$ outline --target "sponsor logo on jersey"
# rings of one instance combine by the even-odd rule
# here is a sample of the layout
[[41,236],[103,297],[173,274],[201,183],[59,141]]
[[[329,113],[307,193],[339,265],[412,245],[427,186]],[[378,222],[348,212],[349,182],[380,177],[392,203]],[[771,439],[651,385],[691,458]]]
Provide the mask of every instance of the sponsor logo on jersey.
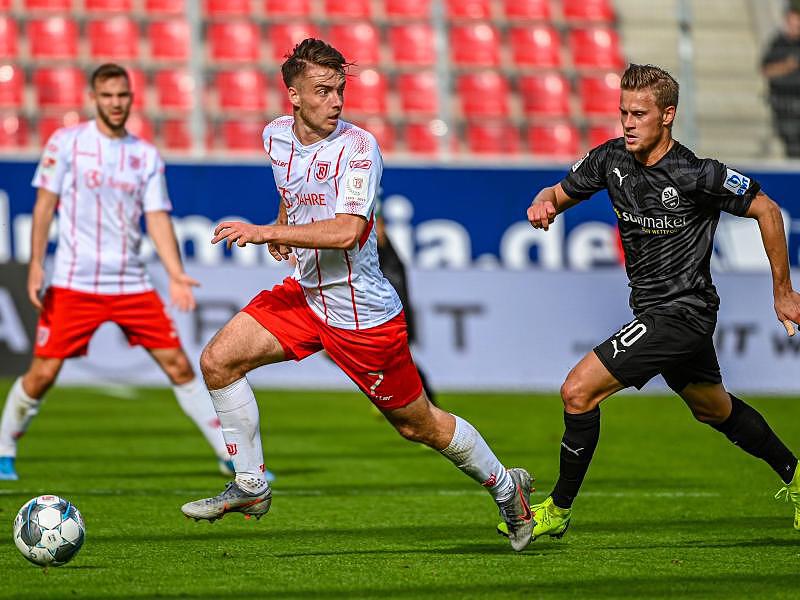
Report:
[[614,208],[619,220],[639,225],[646,233],[657,234],[674,233],[688,224],[687,216],[658,215],[654,216],[647,216],[629,213],[626,211],[620,211]]
[[314,193],[294,194],[287,188],[283,187],[279,187],[279,192],[287,209],[291,208],[296,205],[299,206],[327,206],[326,198],[324,193]]
[[364,159],[362,160],[354,160],[349,162],[349,167],[352,169],[358,169],[369,170],[372,164],[372,160]]
[[49,143],[51,144],[47,144],[46,149],[51,152],[58,152],[59,149],[57,145],[55,144]]
[[627,174],[623,175],[620,170],[620,169],[615,167],[612,171],[618,178],[619,180],[619,186],[621,187],[625,178],[629,176],[629,174]]
[[661,200],[663,205],[668,209],[673,210],[678,207],[679,203],[679,197],[678,192],[672,186],[662,189]]
[[726,178],[723,187],[736,195],[744,195],[749,187],[750,185],[750,178],[745,176],[738,172],[731,169],[726,169]]
[[327,179],[330,169],[331,163],[328,161],[317,161],[316,166],[315,172],[315,176],[316,180],[321,182]]
[[137,170],[141,168],[142,161],[140,157],[134,156],[130,156],[129,159],[129,165],[132,170]]
[[45,156],[42,161],[42,168],[45,169],[52,169],[56,164],[56,158],[52,156]]
[[93,169],[86,171],[85,178],[85,183],[89,189],[95,189],[99,187],[103,184],[103,175],[100,171]]
[[581,165],[589,155],[588,151],[584,156],[575,163],[573,165],[571,168],[571,172],[576,172]]
[[271,159],[272,164],[279,167],[287,167],[288,165],[288,161],[282,161],[272,158],[274,159]]

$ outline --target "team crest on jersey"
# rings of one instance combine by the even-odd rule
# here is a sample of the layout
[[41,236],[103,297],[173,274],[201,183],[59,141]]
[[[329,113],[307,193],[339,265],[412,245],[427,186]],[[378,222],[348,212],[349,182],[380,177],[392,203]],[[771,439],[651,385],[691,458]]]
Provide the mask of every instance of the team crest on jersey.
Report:
[[315,172],[315,176],[316,180],[321,182],[326,180],[329,174],[331,163],[328,161],[317,161],[316,166]]
[[37,346],[44,346],[47,342],[49,338],[50,334],[50,328],[45,326],[40,326],[37,329],[36,340]]
[[85,175],[85,180],[86,184],[89,189],[95,189],[99,187],[103,184],[103,176],[101,172],[93,169],[87,171]]
[[661,196],[661,200],[664,207],[668,209],[673,210],[678,207],[679,203],[679,197],[678,193],[674,188],[670,186],[663,189]]
[[129,159],[129,165],[132,170],[137,170],[141,168],[141,158],[136,156],[130,156]]
[[573,165],[571,168],[571,172],[576,172],[581,165],[589,155],[588,151],[584,156],[575,163]]

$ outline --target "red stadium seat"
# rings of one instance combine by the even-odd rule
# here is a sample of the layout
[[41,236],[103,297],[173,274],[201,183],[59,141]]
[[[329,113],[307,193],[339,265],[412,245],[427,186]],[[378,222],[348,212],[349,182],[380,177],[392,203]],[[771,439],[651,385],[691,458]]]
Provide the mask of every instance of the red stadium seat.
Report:
[[433,129],[429,123],[424,122],[422,123],[408,123],[405,128],[405,142],[407,150],[412,153],[418,154],[431,155],[438,154],[441,138],[434,133]]
[[144,9],[147,14],[172,15],[184,15],[186,7],[185,4],[185,0],[145,0],[145,4]]
[[258,25],[250,21],[230,21],[228,22],[215,22],[210,24],[208,30],[208,37],[210,41],[210,56],[214,61],[246,62],[251,63],[260,60],[260,38]]
[[311,15],[311,4],[310,0],[292,0],[290,3],[285,0],[264,0],[264,11],[268,17],[306,18]]
[[280,64],[285,60],[286,55],[290,53],[297,44],[307,38],[312,37],[318,38],[321,35],[318,29],[314,24],[303,22],[291,23],[275,24],[270,27],[268,36],[271,43],[271,55],[273,61]]
[[385,76],[379,71],[372,69],[365,69],[356,75],[348,78],[346,86],[346,98],[345,111],[373,115],[382,115],[386,113],[387,107],[387,81]]
[[394,63],[399,66],[429,66],[435,63],[436,57],[433,28],[429,23],[411,23],[391,27],[389,31],[389,40]]
[[518,154],[520,150],[519,132],[516,126],[504,121],[481,121],[467,124],[466,131],[467,147],[473,154]]
[[52,11],[68,13],[72,10],[73,6],[72,0],[24,0],[24,7],[26,10],[37,11]]
[[154,79],[158,105],[160,108],[168,110],[188,110],[193,106],[195,94],[195,87],[194,80],[187,71],[177,70],[163,70],[156,73]]
[[599,27],[594,28],[574,29],[569,33],[569,44],[572,52],[574,65],[580,69],[620,69],[623,65],[623,61],[617,32],[611,28]]
[[140,69],[127,69],[129,77],[131,90],[134,95],[133,108],[142,109],[147,105],[147,90],[148,92],[147,78],[144,72]]
[[518,80],[518,86],[525,114],[534,117],[559,117],[568,116],[570,112],[570,84],[564,75],[560,73],[547,73],[521,76]]
[[371,0],[350,0],[346,1],[338,0],[324,0],[324,12],[327,18],[332,19],[370,19],[372,16]]
[[463,113],[468,116],[493,117],[503,117],[508,115],[509,88],[507,80],[496,71],[485,71],[476,73],[464,74],[459,77],[456,85]]
[[102,20],[90,21],[87,25],[87,32],[89,40],[90,57],[114,60],[136,60],[139,55],[139,30],[136,22],[125,16],[119,15]]
[[586,21],[610,23],[614,20],[614,11],[610,0],[562,0],[562,8],[565,19],[569,22],[581,22]]
[[39,108],[76,108],[83,105],[86,88],[86,79],[83,71],[75,67],[66,66],[62,67],[41,68],[34,72],[33,80]]
[[438,91],[438,79],[433,71],[416,71],[398,75],[395,84],[395,88],[399,97],[403,113],[433,116],[439,112]]
[[494,26],[488,23],[473,23],[475,24],[453,26],[450,33],[451,56],[456,65],[463,66],[497,66],[500,62],[500,44],[498,31]]
[[102,12],[125,13],[130,13],[133,9],[133,0],[84,0],[84,6],[87,12]]
[[504,15],[510,22],[523,20],[534,21],[551,21],[551,11],[550,0],[504,0]]
[[8,65],[0,65],[0,107],[22,107],[24,99],[24,93],[25,77],[24,70],[19,66],[6,64]]
[[155,21],[150,23],[148,33],[150,44],[150,54],[153,59],[165,61],[187,61],[189,56],[189,27],[188,22],[182,19],[171,19],[173,20]]
[[81,122],[81,115],[76,111],[71,111],[57,115],[50,115],[44,116],[38,119],[38,135],[40,143],[43,146],[50,137],[57,129],[65,127],[71,127],[76,125]]
[[65,17],[53,16],[29,21],[27,30],[30,46],[30,52],[33,58],[40,59],[72,59],[77,57],[78,51],[78,24],[74,21]]
[[0,11],[10,11],[12,7],[12,0],[0,0]]
[[0,114],[0,148],[6,149],[17,148],[22,148],[28,145],[28,125],[26,120],[21,115],[11,114]]
[[18,53],[18,24],[12,17],[5,15],[0,15],[0,58],[15,58]]
[[133,135],[150,142],[154,142],[154,131],[152,122],[148,119],[137,113],[132,113],[129,117],[126,126],[127,131]]
[[392,124],[381,117],[370,117],[359,121],[355,124],[373,134],[375,137],[382,154],[392,153],[396,145],[396,133]]
[[351,23],[338,23],[330,26],[328,33],[330,44],[339,50],[349,62],[354,62],[361,66],[378,64],[380,59],[380,39],[378,29],[371,23],[362,21]]
[[559,68],[561,64],[561,57],[560,53],[561,41],[557,30],[549,24],[543,24],[511,28],[509,32],[513,61],[516,66],[543,68]]
[[590,125],[587,132],[587,141],[590,148],[600,145],[609,140],[623,136],[622,124],[618,121],[616,122],[602,123],[598,123]]
[[578,130],[570,123],[538,124],[532,125],[527,129],[528,148],[535,155],[553,158],[568,159],[573,158],[579,153],[580,142]]
[[384,11],[386,15],[390,20],[408,19],[418,19],[425,20],[430,19],[431,15],[430,6],[432,0],[385,0]]
[[263,152],[262,134],[265,124],[264,120],[255,118],[244,120],[230,120],[224,121],[221,125],[220,130],[223,146],[226,150],[258,153]]
[[263,72],[257,69],[241,69],[233,71],[225,71],[217,73],[215,82],[220,108],[227,110],[250,111],[264,111],[267,107],[267,79]]
[[161,122],[160,132],[162,141],[165,147],[170,150],[185,151],[191,149],[192,145],[192,138],[189,125],[187,121],[172,119],[168,119]]
[[491,19],[491,4],[490,0],[446,0],[446,14],[449,19],[470,19],[487,20]]
[[251,15],[251,4],[250,0],[204,0],[203,6],[205,15],[212,18],[217,17],[246,17]]
[[588,116],[619,116],[620,84],[620,77],[616,72],[598,76],[584,76],[579,79],[578,86],[580,101],[583,113]]

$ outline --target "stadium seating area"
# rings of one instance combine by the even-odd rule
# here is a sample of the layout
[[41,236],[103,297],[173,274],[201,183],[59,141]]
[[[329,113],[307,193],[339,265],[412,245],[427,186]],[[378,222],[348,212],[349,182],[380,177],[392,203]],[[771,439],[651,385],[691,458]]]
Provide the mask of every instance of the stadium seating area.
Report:
[[38,149],[54,128],[87,117],[86,77],[100,61],[117,61],[131,69],[137,105],[129,129],[154,140],[165,152],[187,152],[193,147],[189,113],[198,107],[207,132],[201,146],[211,152],[261,152],[259,131],[267,119],[288,109],[278,68],[285,53],[306,36],[323,36],[357,64],[347,85],[345,118],[368,127],[379,139],[386,155],[514,155],[565,159],[602,139],[619,134],[616,119],[620,67],[624,65],[612,0],[444,0],[434,6],[431,0],[175,0],[0,0],[0,150]]

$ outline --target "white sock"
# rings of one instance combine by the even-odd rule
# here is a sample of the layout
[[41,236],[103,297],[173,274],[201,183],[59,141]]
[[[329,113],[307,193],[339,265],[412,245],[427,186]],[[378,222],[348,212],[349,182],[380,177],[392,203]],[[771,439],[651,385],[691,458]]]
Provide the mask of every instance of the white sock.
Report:
[[22,386],[22,377],[17,377],[8,394],[0,423],[0,456],[16,456],[17,441],[26,431],[32,419],[38,414],[41,401],[30,397],[25,392]]
[[261,493],[268,485],[264,476],[264,464],[259,425],[259,411],[253,392],[247,380],[244,377],[221,389],[209,391],[222,427],[222,433],[235,468],[237,485],[246,491],[252,493]]
[[455,421],[455,428],[452,440],[449,445],[440,452],[450,460],[463,472],[486,488],[498,504],[504,502],[513,496],[515,489],[515,485],[510,475],[489,447],[478,431],[467,421],[453,414]]
[[220,422],[209,394],[205,386],[197,377],[186,383],[172,386],[177,400],[182,409],[198,427],[219,458],[226,461],[230,459],[221,430]]

